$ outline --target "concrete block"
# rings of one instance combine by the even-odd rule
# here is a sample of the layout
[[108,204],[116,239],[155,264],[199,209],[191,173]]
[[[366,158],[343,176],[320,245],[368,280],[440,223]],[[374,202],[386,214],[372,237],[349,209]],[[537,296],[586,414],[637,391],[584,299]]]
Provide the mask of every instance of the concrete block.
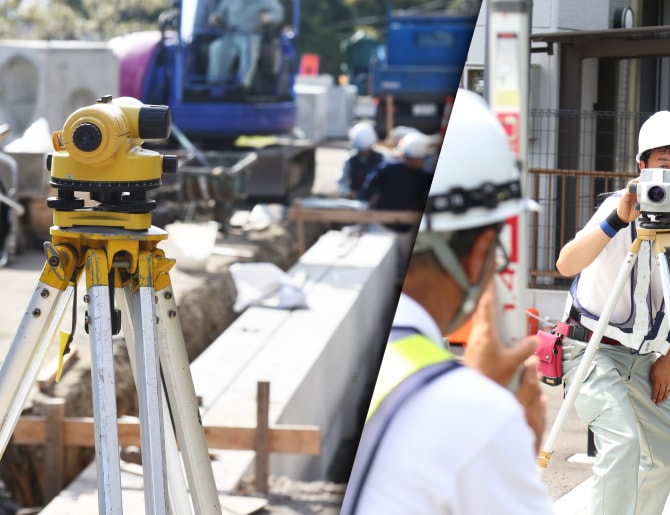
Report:
[[331,87],[328,92],[328,120],[326,132],[327,139],[347,139],[349,129],[353,124],[357,93],[357,88],[354,86],[339,86]]
[[19,136],[37,119],[45,117],[51,130],[60,130],[68,116],[76,109],[94,103],[97,98],[108,94],[117,96],[119,86],[119,63],[111,49],[104,43],[69,41],[50,41],[6,40],[0,42],[0,90],[3,94],[0,100],[0,122],[11,124],[11,138]]
[[328,87],[321,85],[296,84],[295,89],[297,104],[297,127],[304,132],[306,138],[316,143],[323,141],[326,137],[327,131],[328,101]]
[[[262,379],[270,382],[270,424],[317,424],[322,430],[321,456],[272,455],[270,459],[272,473],[307,480],[324,479],[341,443],[354,436],[367,408],[359,403],[362,391],[373,383],[394,301],[394,283],[388,279],[395,276],[396,267],[395,236],[387,234],[368,234],[358,237],[332,231],[323,236],[289,272],[307,276],[305,287],[308,309],[290,311],[281,319],[272,308],[250,307],[191,365],[197,393],[208,391],[203,398],[203,420],[205,424],[246,425],[254,426],[256,422],[256,383]],[[244,451],[221,451],[219,457],[226,471],[224,478],[217,477],[221,488],[233,488],[253,464],[253,453]],[[240,352],[246,365],[230,377],[218,372],[215,379],[204,370],[213,368],[223,354],[232,354]],[[261,342],[251,343],[252,337],[241,341],[239,334],[256,335]],[[272,318],[272,322],[256,332],[261,321]],[[276,326],[270,335],[266,330],[272,325]],[[219,390],[215,392],[211,382],[216,382]]]

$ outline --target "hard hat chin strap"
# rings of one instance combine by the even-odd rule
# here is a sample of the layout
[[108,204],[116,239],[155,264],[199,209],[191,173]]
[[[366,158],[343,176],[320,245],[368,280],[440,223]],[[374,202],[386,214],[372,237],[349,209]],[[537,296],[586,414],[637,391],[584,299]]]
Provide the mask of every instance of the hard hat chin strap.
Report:
[[[458,258],[448,243],[449,235],[427,232],[420,232],[417,237],[414,249],[414,253],[425,251],[432,251],[440,266],[452,276],[463,292],[463,300],[451,322],[446,329],[446,333],[451,333],[463,324],[473,313],[483,285],[486,267],[482,267],[480,275],[475,284],[470,284],[463,268]],[[489,259],[494,255],[492,251]]]

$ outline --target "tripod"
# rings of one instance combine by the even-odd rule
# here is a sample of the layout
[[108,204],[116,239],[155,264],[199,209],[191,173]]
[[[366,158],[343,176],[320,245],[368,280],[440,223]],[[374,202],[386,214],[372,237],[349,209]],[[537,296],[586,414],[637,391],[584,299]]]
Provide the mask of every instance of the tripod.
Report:
[[[52,241],[44,243],[47,259],[36,288],[0,372],[0,456],[4,452],[43,360],[81,275],[85,273],[88,306],[86,326],[90,336],[99,513],[122,514],[120,469],[112,343],[112,336],[122,328],[126,339],[138,395],[145,502],[145,513],[150,514],[175,514],[196,513],[200,514],[221,513],[220,506],[173,293],[169,273],[175,261],[167,258],[157,244],[168,237],[166,232],[153,226],[143,231],[104,226],[115,213],[91,211],[83,217],[78,212],[79,221],[87,220],[90,224],[67,228],[56,225],[51,228]],[[121,309],[114,309],[114,297]]]
[[670,272],[668,263],[670,247],[670,227],[664,223],[651,222],[643,214],[642,221],[642,226],[638,228],[636,238],[630,246],[620,270],[614,283],[613,289],[590,338],[580,362],[574,374],[572,387],[567,392],[555,421],[539,454],[537,461],[540,471],[546,469],[554,451],[556,442],[577,396],[609,322],[616,305],[621,296],[625,284],[631,274],[638,257],[642,243],[653,245],[659,265],[664,302],[666,306],[670,306]]

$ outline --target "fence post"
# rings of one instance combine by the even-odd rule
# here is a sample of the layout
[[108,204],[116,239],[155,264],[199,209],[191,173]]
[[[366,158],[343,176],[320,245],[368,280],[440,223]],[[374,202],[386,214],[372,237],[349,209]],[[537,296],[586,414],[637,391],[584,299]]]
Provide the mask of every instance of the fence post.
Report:
[[44,506],[55,497],[56,497],[61,490],[63,485],[63,466],[64,446],[63,423],[65,411],[65,400],[61,398],[51,398],[45,404],[45,428],[46,432],[44,446]]
[[269,461],[270,440],[269,427],[269,381],[259,381],[257,384],[257,418],[255,438],[255,486],[257,491],[266,493],[268,489]]

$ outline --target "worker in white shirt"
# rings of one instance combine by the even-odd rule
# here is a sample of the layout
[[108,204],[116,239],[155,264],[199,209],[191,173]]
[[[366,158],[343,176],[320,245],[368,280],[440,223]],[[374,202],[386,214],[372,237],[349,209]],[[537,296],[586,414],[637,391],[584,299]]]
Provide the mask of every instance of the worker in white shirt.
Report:
[[[597,452],[593,470],[594,482],[591,499],[591,514],[646,515],[662,513],[670,491],[670,358],[667,352],[670,347],[670,327],[663,300],[662,281],[655,251],[642,244],[633,270],[614,308],[603,336],[575,400],[576,412],[593,433]],[[564,384],[569,388],[596,324],[611,294],[612,282],[617,276],[639,227],[638,196],[629,188],[640,179],[635,177],[625,188],[608,196],[585,226],[560,251],[556,267],[564,276],[576,276],[570,289],[564,316],[563,360]],[[670,168],[670,111],[660,111],[651,116],[640,128],[636,160],[640,169]]]
[[[466,90],[459,90],[438,162],[383,359],[341,511],[344,515],[390,514],[519,515],[547,515],[552,513],[551,499],[537,472],[536,455],[545,422],[546,399],[542,395],[533,356],[536,340],[531,336],[509,350],[501,343],[495,323],[495,304],[491,280],[496,268],[500,232],[507,218],[537,205],[520,195],[518,169],[504,130],[481,97]],[[444,345],[443,335],[457,329],[470,318],[479,303],[462,366]],[[516,395],[505,387],[523,364],[523,373]]]

